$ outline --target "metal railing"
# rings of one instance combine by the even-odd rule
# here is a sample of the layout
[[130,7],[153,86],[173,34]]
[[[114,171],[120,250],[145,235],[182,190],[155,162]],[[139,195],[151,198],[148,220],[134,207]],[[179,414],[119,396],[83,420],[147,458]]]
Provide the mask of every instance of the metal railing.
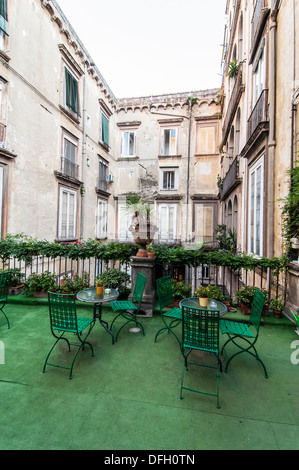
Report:
[[78,169],[79,165],[66,158],[62,157],[62,166],[61,170],[64,175],[74,178],[78,179]]
[[267,110],[268,104],[268,90],[264,89],[259,97],[257,101],[247,122],[247,139],[248,141],[259,125],[262,123],[268,122],[268,114]]

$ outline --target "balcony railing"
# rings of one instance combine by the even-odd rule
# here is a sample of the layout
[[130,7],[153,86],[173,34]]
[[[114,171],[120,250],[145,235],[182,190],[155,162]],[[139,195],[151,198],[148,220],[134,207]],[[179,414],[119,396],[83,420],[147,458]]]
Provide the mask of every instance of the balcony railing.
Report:
[[236,77],[235,82],[228,106],[225,116],[224,123],[222,131],[223,137],[222,141],[222,145],[226,145],[225,144],[227,140],[231,125],[233,121],[240,99],[245,87],[243,84],[242,75],[242,64],[239,65],[238,73]]
[[100,191],[108,192],[109,184],[109,183],[106,179],[100,178],[98,176],[97,181],[97,187],[96,189]]
[[78,164],[75,163],[68,159],[62,157],[62,170],[61,170],[64,175],[73,178],[78,178]]
[[221,200],[222,200],[239,184],[240,184],[241,180],[239,177],[239,157],[237,156],[232,163],[228,171],[225,176],[223,181],[223,185],[221,191]]
[[268,0],[256,0],[256,2],[251,22],[251,46],[250,59],[249,63],[251,64],[262,32],[270,9],[268,7]]
[[247,122],[247,142],[251,138],[254,133],[261,124],[268,122],[268,114],[267,110],[268,106],[268,90],[266,89],[262,91],[262,92],[255,105],[251,114]]

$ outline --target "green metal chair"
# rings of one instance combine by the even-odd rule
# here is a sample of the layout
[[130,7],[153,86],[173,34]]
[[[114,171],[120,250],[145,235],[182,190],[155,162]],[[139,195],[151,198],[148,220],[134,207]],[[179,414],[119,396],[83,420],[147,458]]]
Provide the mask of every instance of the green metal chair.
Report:
[[[50,318],[50,323],[51,331],[56,340],[49,352],[44,363],[43,372],[46,372],[46,366],[50,365],[55,367],[59,367],[70,370],[69,379],[72,379],[72,373],[74,364],[78,354],[81,349],[91,349],[92,357],[94,357],[94,353],[92,345],[88,342],[86,340],[94,325],[95,321],[96,320],[77,317],[75,299],[75,294],[64,294],[48,292],[48,299]],[[67,342],[69,352],[71,350],[70,345],[78,346],[72,361],[71,367],[64,366],[48,362],[49,357],[56,345],[61,339]],[[78,343],[70,343],[68,339],[63,336],[68,333],[75,334],[80,342]],[[88,326],[89,328],[82,339],[82,333]]]
[[7,302],[8,291],[10,286],[11,278],[11,272],[7,271],[8,272],[4,272],[0,273],[0,309],[5,317],[5,321],[0,324],[0,326],[7,324],[8,325],[8,329],[10,329],[10,323],[8,318],[5,312],[4,313],[4,308]]
[[[209,310],[182,306],[182,342],[184,361],[183,370],[181,380],[180,399],[183,399],[182,389],[187,390],[206,395],[215,396],[217,400],[216,408],[220,408],[219,399],[219,369],[222,373],[222,366],[219,353],[219,311],[215,310]],[[216,393],[212,393],[184,386],[184,382],[185,376],[184,372],[188,370],[188,364],[216,369]],[[189,355],[193,349],[206,352],[215,355],[217,361],[216,365],[205,363],[201,363],[188,360]]]
[[[173,287],[171,280],[171,276],[166,276],[156,280],[157,289],[157,293],[161,318],[165,326],[163,327],[156,333],[154,342],[156,342],[159,335],[165,332],[172,333],[180,345],[180,350],[182,347],[181,342],[178,337],[173,330],[176,327],[181,323],[182,319],[182,312],[181,308],[173,306],[174,302]],[[166,307],[169,309],[165,311]],[[167,320],[171,318],[171,321]],[[172,306],[172,308],[168,308]]]
[[144,337],[144,329],[141,323],[137,321],[137,316],[140,310],[141,304],[142,299],[146,281],[146,276],[138,272],[132,298],[133,300],[113,301],[109,303],[114,312],[118,312],[111,324],[110,329],[111,331],[115,321],[120,317],[127,321],[119,328],[115,337],[116,342],[120,332],[128,323],[133,322],[135,323],[136,327],[141,329]]
[[250,317],[248,324],[224,319],[220,321],[220,329],[222,334],[227,334],[229,338],[222,347],[221,354],[225,351],[226,346],[231,342],[239,349],[236,353],[232,355],[226,363],[225,372],[227,372],[228,367],[233,358],[242,353],[248,353],[257,359],[262,364],[266,378],[268,378],[267,370],[257,351],[255,346],[258,339],[261,318],[265,300],[265,296],[257,287],[254,294]]

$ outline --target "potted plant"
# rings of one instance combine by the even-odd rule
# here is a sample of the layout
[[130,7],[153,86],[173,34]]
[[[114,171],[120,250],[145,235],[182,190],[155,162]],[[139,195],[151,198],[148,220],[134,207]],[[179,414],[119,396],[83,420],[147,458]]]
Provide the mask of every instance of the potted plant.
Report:
[[11,276],[10,277],[10,283],[9,292],[8,290],[9,295],[15,295],[19,294],[23,291],[24,281],[25,274],[20,272],[22,271],[18,268],[14,268],[12,269],[4,270],[0,270],[2,272],[10,272]]
[[236,291],[236,298],[238,299],[241,312],[245,315],[250,315],[251,311],[251,307],[252,305],[255,288],[252,286],[246,286]]
[[207,287],[208,291],[208,298],[209,298],[220,301],[224,301],[224,296],[220,287],[216,285],[210,285]]
[[207,307],[209,291],[209,288],[204,286],[199,286],[195,291],[195,295],[199,297],[199,303],[201,307]]
[[174,298],[175,299],[174,304],[175,306],[179,306],[179,303],[182,299],[191,297],[192,290],[192,286],[189,284],[186,285],[184,281],[179,281],[175,279],[172,279],[173,292]]
[[89,287],[89,274],[85,272],[83,272],[81,277],[79,274],[75,273],[73,276],[68,273],[65,274],[63,278],[60,282],[60,290],[64,293],[69,293],[76,294],[80,291]]
[[271,309],[272,307],[274,317],[279,318],[281,318],[282,314],[283,306],[283,304],[279,299],[273,298],[271,300]]
[[119,294],[118,299],[127,299],[131,291],[125,284],[130,281],[130,276],[126,272],[120,271],[115,268],[112,269],[103,273],[102,273],[96,277],[96,281],[100,279],[105,287],[114,289],[118,290]]
[[103,295],[104,289],[104,284],[102,280],[100,279],[96,279],[96,290],[98,295]]
[[24,283],[23,290],[23,294],[29,294],[33,293],[34,297],[46,297],[48,291],[54,292],[58,290],[58,286],[56,280],[56,274],[46,271],[40,274],[33,273],[28,277]]
[[153,258],[155,257],[155,253],[152,243],[151,243],[147,246],[146,250],[147,248],[147,254],[148,258],[154,259]]

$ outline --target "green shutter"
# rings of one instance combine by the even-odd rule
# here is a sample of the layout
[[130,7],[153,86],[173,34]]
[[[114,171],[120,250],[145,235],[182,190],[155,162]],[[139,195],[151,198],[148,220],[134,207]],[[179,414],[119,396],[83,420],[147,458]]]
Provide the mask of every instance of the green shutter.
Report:
[[1,30],[7,35],[8,35],[8,31],[7,14],[7,0],[0,0],[0,30]]
[[68,70],[65,67],[65,102],[66,106],[73,110],[77,115],[78,113],[78,83]]
[[109,145],[109,121],[103,113],[102,116],[102,142],[103,142],[108,145]]

